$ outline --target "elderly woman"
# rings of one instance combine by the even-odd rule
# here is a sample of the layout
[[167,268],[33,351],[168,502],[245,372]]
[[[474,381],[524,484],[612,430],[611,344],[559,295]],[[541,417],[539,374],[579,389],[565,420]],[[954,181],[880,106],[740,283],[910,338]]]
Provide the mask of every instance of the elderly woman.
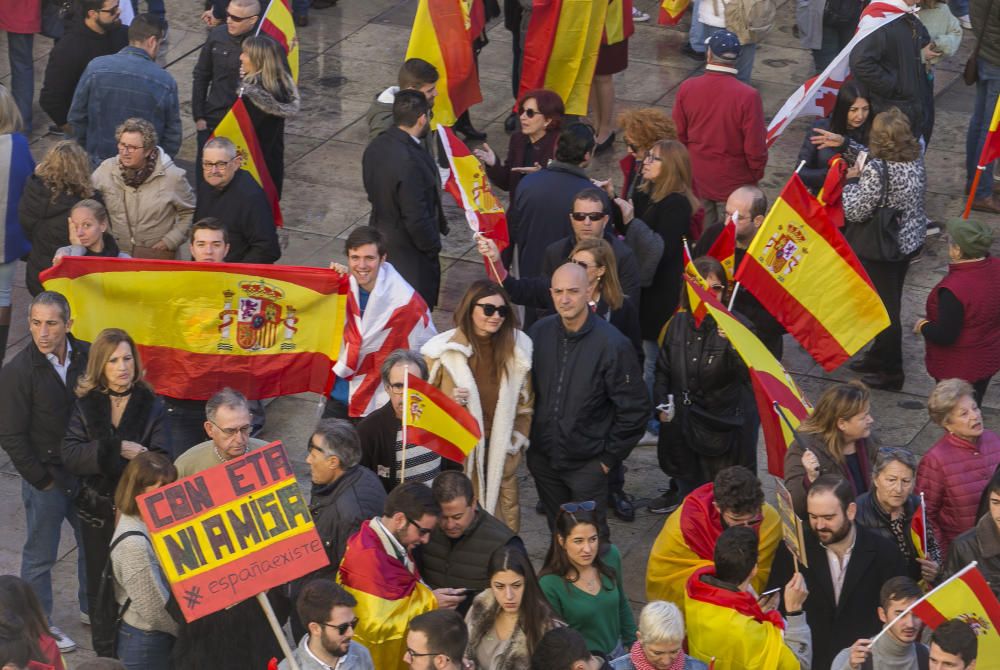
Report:
[[683,649],[685,631],[683,615],[674,603],[663,601],[651,601],[641,611],[636,635],[637,639],[628,653],[610,662],[612,670],[702,670],[708,668],[703,662],[687,656]]
[[941,558],[933,531],[926,526],[926,546],[922,550],[926,555],[920,555],[915,547],[910,529],[913,518],[920,507],[920,497],[914,493],[917,458],[911,451],[901,448],[879,448],[874,467],[871,489],[857,498],[857,513],[855,520],[858,525],[868,528],[896,543],[907,562],[910,576],[917,581],[933,582],[939,576]]
[[949,264],[948,273],[929,293],[926,304],[927,318],[918,319],[913,332],[924,337],[926,344],[925,362],[928,372],[935,380],[957,376],[973,385],[975,403],[981,404],[990,380],[1000,368],[1000,304],[991,299],[1000,281],[1000,260],[988,256],[994,233],[988,225],[974,220],[954,219],[947,223]]
[[931,419],[947,431],[923,457],[917,470],[917,489],[925,494],[926,520],[934,530],[944,556],[955,537],[975,525],[977,508],[982,491],[1000,462],[1000,439],[995,432],[984,430],[981,411],[974,398],[972,386],[961,379],[946,379],[936,385],[928,401],[928,411]]
[[1000,546],[1000,471],[994,473],[987,485],[985,492],[988,504],[987,513],[982,514],[974,527],[966,531],[955,539],[948,554],[943,577],[949,577],[973,561],[978,561],[978,569],[982,572],[994,594],[1000,597],[1000,555],[995,547]]
[[[851,241],[887,310],[890,318],[890,326],[877,335],[872,346],[864,357],[849,365],[852,370],[866,374],[862,379],[870,388],[898,390],[903,386],[901,307],[903,286],[910,260],[923,246],[928,222],[925,207],[926,174],[920,146],[914,137],[907,116],[897,108],[892,107],[876,116],[872,124],[869,141],[871,157],[861,166],[860,160],[847,171],[848,180],[843,190],[842,200],[847,227],[845,235]],[[872,249],[858,245],[865,227],[878,225],[877,212],[881,207],[892,208],[902,213],[897,237],[898,253],[894,250],[891,256],[880,255]]]

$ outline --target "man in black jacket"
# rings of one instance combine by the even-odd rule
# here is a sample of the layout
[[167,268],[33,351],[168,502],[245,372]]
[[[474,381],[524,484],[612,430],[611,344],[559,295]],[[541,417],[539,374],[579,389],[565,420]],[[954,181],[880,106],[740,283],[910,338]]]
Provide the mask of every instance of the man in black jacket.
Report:
[[372,210],[369,224],[386,235],[388,259],[394,267],[417,291],[432,311],[437,303],[441,274],[439,258],[444,219],[440,196],[440,179],[438,169],[429,154],[421,148],[420,139],[427,133],[429,126],[429,104],[424,94],[418,91],[403,90],[396,93],[393,103],[393,127],[374,138],[366,148],[363,157],[363,181]]
[[533,476],[551,529],[562,504],[572,501],[595,501],[602,542],[610,537],[606,516],[609,471],[627,458],[643,433],[651,408],[634,347],[616,328],[590,311],[587,273],[582,267],[568,262],[556,270],[552,277],[551,292],[557,314],[542,318],[531,327],[529,334],[534,344],[532,378],[536,399],[527,464]]
[[198,221],[210,217],[218,219],[227,231],[229,250],[225,257],[225,262],[258,263],[274,263],[281,257],[281,251],[270,204],[263,190],[248,172],[241,169],[242,160],[232,142],[226,138],[218,137],[211,140],[205,145],[202,161],[204,180],[199,186],[194,219]]
[[[21,576],[37,594],[47,618],[51,619],[53,604],[51,570],[57,561],[62,523],[65,518],[73,527],[78,547],[82,547],[79,525],[73,501],[78,481],[64,469],[61,462],[61,445],[75,400],[74,392],[78,377],[85,371],[90,344],[76,339],[70,333],[72,322],[69,304],[61,294],[44,290],[33,299],[29,313],[29,325],[32,341],[0,371],[0,444],[23,479],[22,492],[26,516],[26,538],[22,553]],[[81,616],[88,612],[83,550],[78,550],[78,594]],[[72,651],[76,644],[56,628],[50,628],[62,652]]]
[[49,116],[61,132],[68,132],[67,117],[76,86],[88,63],[95,58],[116,53],[128,44],[127,28],[120,23],[119,0],[78,0],[82,19],[78,19],[69,31],[55,43],[50,53],[39,98],[39,105]]
[[[855,523],[856,507],[852,486],[838,475],[823,475],[810,485],[807,502],[809,530],[805,534],[806,551],[809,567],[798,566],[811,590],[804,608],[813,637],[813,669],[828,670],[834,657],[841,649],[852,646],[857,639],[868,639],[883,627],[877,615],[881,586],[892,577],[906,576],[906,565],[894,543]],[[783,542],[778,549],[769,579],[768,589],[783,586],[794,574],[793,559]]]

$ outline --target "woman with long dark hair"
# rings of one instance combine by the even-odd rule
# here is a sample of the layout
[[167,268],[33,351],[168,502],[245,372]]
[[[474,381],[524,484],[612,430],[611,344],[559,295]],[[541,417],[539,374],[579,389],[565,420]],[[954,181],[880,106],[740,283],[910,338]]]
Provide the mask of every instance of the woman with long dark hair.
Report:
[[0,580],[0,620],[18,626],[31,643],[32,652],[36,660],[50,664],[56,670],[65,670],[65,665],[55,639],[55,635],[61,635],[61,631],[50,626],[38,598],[28,583],[18,577],[11,575],[1,575]]
[[593,501],[563,503],[556,518],[554,536],[539,580],[541,588],[558,617],[582,634],[588,643],[588,648],[609,658],[616,658],[636,640],[636,626],[629,602],[624,590],[621,555],[613,543],[601,548],[598,532],[598,523],[594,510],[596,506]]
[[530,560],[523,552],[516,548],[502,547],[491,555],[488,567],[489,587],[475,598],[466,617],[469,634],[466,658],[472,661],[476,670],[529,670],[531,656],[538,642],[547,631],[562,624],[558,621],[540,587]]
[[493,514],[515,531],[519,531],[520,513],[516,473],[523,449],[528,440],[534,398],[531,383],[532,342],[520,329],[509,297],[503,287],[486,280],[478,280],[471,284],[454,313],[455,328],[437,335],[424,344],[421,351],[427,361],[429,372],[428,380],[467,408],[480,426],[483,438],[466,459],[465,471],[472,481],[476,497],[488,513]]
[[818,193],[822,187],[829,168],[829,161],[838,154],[843,156],[849,165],[853,165],[859,153],[868,146],[870,129],[873,117],[866,87],[855,80],[849,80],[840,87],[832,114],[814,123],[811,131],[804,140],[798,156],[798,163],[806,162],[798,172],[800,178],[813,193]]

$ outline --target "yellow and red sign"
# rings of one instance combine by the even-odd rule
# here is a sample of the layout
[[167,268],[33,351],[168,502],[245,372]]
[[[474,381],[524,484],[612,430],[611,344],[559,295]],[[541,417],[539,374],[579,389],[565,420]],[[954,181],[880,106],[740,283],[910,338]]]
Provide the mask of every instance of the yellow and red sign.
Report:
[[275,442],[138,497],[137,503],[156,555],[185,618],[189,623],[328,565],[329,560],[281,442]]

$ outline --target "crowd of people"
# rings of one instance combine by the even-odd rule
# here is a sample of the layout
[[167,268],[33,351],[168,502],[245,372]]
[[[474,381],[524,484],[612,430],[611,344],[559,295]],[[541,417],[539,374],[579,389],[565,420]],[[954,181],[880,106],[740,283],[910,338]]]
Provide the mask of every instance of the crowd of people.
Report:
[[[448,159],[431,129],[441,72],[420,57],[402,63],[396,84],[373,93],[361,173],[372,214],[345,238],[345,264],[330,265],[349,280],[345,332],[325,410],[306,444],[311,514],[330,565],[267,592],[273,611],[298,644],[280,668],[333,669],[614,670],[984,668],[973,629],[958,618],[927,632],[907,607],[974,560],[995,594],[1000,594],[1000,436],[985,428],[979,406],[1000,363],[1000,305],[991,289],[1000,278],[990,226],[967,218],[946,223],[950,264],[912,330],[926,341],[926,368],[935,385],[926,409],[944,434],[922,459],[904,447],[879,445],[870,389],[898,390],[904,385],[901,312],[906,274],[928,237],[925,153],[934,126],[934,65],[957,50],[964,27],[975,35],[976,103],[967,133],[968,183],[972,181],[1000,79],[1000,15],[989,0],[950,7],[932,0],[886,0],[905,14],[862,40],[849,54],[853,78],[840,88],[830,116],[813,124],[800,150],[799,176],[817,194],[829,183],[831,166],[844,162],[844,228],[892,322],[849,367],[860,379],[827,385],[785,455],[783,483],[805,525],[805,565],[792,556],[758,473],[759,416],[747,366],[712,316],[695,316],[682,280],[686,252],[711,293],[780,360],[785,330],[764,304],[733,285],[732,269],[710,254],[717,239],[733,226],[737,267],[769,210],[760,182],[769,158],[761,95],[750,83],[756,47],[767,31],[706,0],[695,1],[687,53],[706,69],[679,85],[670,115],[655,107],[614,113],[614,75],[624,70],[634,23],[650,19],[627,0],[612,1],[592,84],[590,125],[550,89],[517,90],[530,7],[504,2],[505,25],[512,31],[514,107],[506,156],[498,155],[464,113],[454,127],[470,141],[493,187],[508,194],[509,247],[477,235],[485,276],[467,285],[453,313],[454,328],[438,333],[432,317],[442,291],[441,238],[449,233],[439,176]],[[276,192],[283,191],[285,120],[299,112],[300,96],[281,43],[257,31],[263,8],[258,0],[213,1],[202,17],[209,29],[191,76],[197,159],[192,176],[174,161],[182,138],[178,84],[156,61],[168,30],[162,1],[122,27],[119,0],[76,0],[60,20],[38,101],[61,139],[35,164],[29,143],[34,92],[22,68],[26,38],[42,29],[42,3],[32,0],[0,16],[10,47],[12,88],[0,87],[0,146],[7,174],[0,274],[0,362],[5,358],[14,271],[25,260],[30,342],[0,368],[0,444],[21,476],[26,525],[20,577],[0,576],[0,668],[59,668],[77,644],[54,624],[53,574],[64,521],[76,534],[78,615],[92,629],[97,669],[262,668],[286,655],[254,599],[187,623],[179,611],[136,501],[137,496],[263,448],[261,404],[231,388],[213,388],[207,402],[164,396],[146,379],[138,346],[111,316],[91,343],[75,337],[69,300],[43,287],[39,275],[68,255],[273,264],[282,257],[271,203],[231,140],[212,135],[238,97],[244,105]],[[402,430],[407,374],[420,377],[456,401],[480,427],[481,438],[463,463],[450,460]],[[649,512],[667,515],[648,557],[621,554],[607,516],[634,521],[637,502],[626,490],[626,461],[640,441],[654,445],[666,488],[647,494]],[[798,34],[821,72],[851,40],[863,5],[830,1],[797,6]],[[546,558],[537,571],[522,537],[518,473],[525,465],[550,532]],[[625,142],[621,184],[591,179],[586,170],[596,154],[613,149],[617,131]],[[895,211],[897,235],[879,254],[854,234],[889,209]],[[976,211],[1000,213],[988,165],[972,204]],[[645,561],[646,593],[627,593],[625,574]],[[308,2],[291,2],[297,26],[308,26]],[[927,536],[917,543],[909,529],[922,512]],[[636,618],[630,599],[648,600]]]

